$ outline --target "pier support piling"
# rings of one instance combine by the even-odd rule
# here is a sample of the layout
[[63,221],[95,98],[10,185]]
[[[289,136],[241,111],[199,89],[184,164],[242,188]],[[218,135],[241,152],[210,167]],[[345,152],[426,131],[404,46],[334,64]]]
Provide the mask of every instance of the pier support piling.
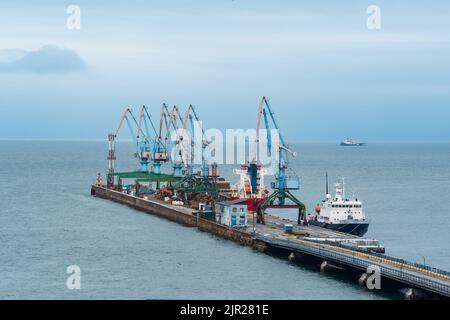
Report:
[[367,285],[368,274],[367,273],[363,273],[358,280],[359,285],[362,287],[366,287]]
[[404,299],[407,300],[422,300],[427,298],[427,296],[422,290],[415,288],[408,288],[404,290]]
[[321,265],[320,266],[320,270],[321,272],[332,271],[340,271],[344,270],[344,268],[335,264],[332,263],[328,261],[323,261]]
[[292,262],[298,260],[302,259],[302,254],[293,252],[292,251],[288,257],[288,260]]
[[291,252],[289,256],[288,255],[288,260],[292,262],[293,261],[295,260],[295,256],[294,252]]

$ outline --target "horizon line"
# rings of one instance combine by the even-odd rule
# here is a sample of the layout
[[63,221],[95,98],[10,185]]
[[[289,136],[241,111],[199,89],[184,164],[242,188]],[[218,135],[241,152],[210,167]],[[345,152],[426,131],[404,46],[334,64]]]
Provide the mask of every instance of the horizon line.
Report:
[[[109,140],[106,138],[0,138],[0,142],[34,142],[38,141],[43,142],[106,142]],[[435,139],[423,140],[379,140],[376,139],[372,140],[365,140],[362,142],[369,143],[373,143],[377,144],[382,143],[450,143],[450,139],[448,140],[439,140]],[[287,143],[339,143],[343,140],[330,140],[287,140]],[[133,142],[133,139],[117,139],[116,142]]]

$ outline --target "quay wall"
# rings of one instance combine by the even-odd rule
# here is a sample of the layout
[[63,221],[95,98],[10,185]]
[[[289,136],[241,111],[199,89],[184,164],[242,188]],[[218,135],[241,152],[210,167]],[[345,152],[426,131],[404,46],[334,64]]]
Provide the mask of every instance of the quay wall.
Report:
[[104,188],[105,187],[92,186],[91,193],[97,197],[112,200],[119,203],[124,204],[129,206],[167,219],[190,227],[195,227],[197,223],[195,216],[176,211],[169,207],[154,201],[147,200],[139,198],[126,194],[116,191]]
[[241,245],[250,246],[262,252],[266,250],[267,246],[265,242],[257,239],[254,239],[250,233],[240,230],[228,227],[210,220],[205,219],[192,214],[186,213],[182,211],[165,204],[150,200],[140,198],[102,187],[93,185],[91,188],[91,194],[99,198],[108,199],[163,218],[176,222],[189,227],[196,227],[203,232],[207,232],[226,239],[240,243]]

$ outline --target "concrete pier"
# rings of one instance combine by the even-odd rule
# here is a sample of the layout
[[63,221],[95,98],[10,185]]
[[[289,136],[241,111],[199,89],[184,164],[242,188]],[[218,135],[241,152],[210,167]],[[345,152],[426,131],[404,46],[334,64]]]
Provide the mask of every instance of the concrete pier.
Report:
[[385,279],[395,283],[400,287],[410,289],[403,295],[409,299],[413,299],[424,295],[440,298],[450,298],[450,273],[442,270],[433,269],[400,259],[383,255],[384,249],[376,240],[361,238],[317,227],[296,225],[293,233],[286,234],[283,229],[285,223],[292,223],[292,221],[269,215],[266,220],[266,225],[259,224],[242,229],[231,228],[213,221],[195,216],[193,210],[185,207],[172,205],[158,200],[141,198],[109,189],[103,186],[92,185],[91,194],[97,197],[111,200],[166,219],[216,235],[225,239],[237,242],[243,245],[250,246],[259,251],[264,252],[270,249],[280,250],[286,253],[289,260],[294,261],[301,257],[312,257],[322,261],[323,271],[336,269],[343,271],[352,270],[364,274],[359,279],[360,285],[366,285],[368,269],[379,268],[381,279]]

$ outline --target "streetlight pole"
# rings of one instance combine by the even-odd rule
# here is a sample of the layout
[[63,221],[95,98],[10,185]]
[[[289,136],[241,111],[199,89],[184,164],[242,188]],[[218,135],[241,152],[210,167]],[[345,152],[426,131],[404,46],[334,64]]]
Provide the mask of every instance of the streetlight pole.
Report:
[[426,266],[426,261],[425,256],[421,255],[420,255],[423,259],[423,265]]
[[252,218],[253,222],[253,236],[254,238],[256,233],[255,222],[255,213],[253,210],[253,220]]

